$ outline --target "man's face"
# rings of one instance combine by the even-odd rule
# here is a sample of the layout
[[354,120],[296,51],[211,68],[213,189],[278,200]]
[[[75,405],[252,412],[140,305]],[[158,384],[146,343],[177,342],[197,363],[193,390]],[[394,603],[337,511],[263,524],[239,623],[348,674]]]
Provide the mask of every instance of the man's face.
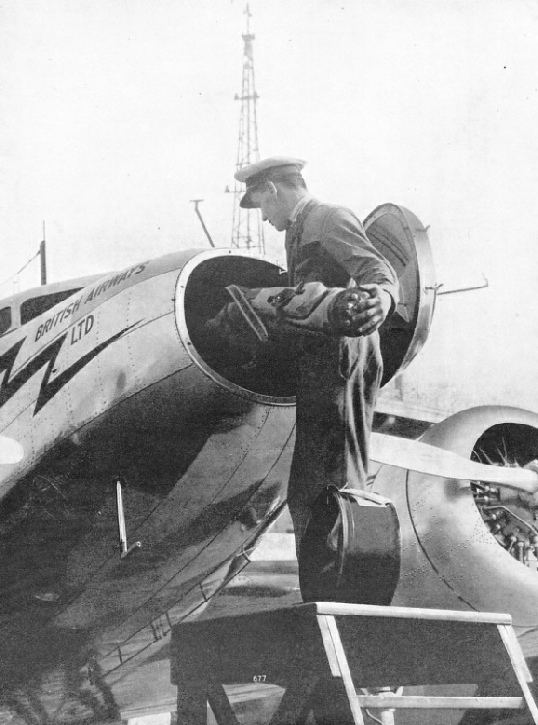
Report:
[[266,187],[251,192],[250,197],[255,204],[260,208],[262,215],[262,220],[267,221],[279,231],[283,231],[287,228],[289,216],[289,212],[285,202],[274,185],[271,184]]

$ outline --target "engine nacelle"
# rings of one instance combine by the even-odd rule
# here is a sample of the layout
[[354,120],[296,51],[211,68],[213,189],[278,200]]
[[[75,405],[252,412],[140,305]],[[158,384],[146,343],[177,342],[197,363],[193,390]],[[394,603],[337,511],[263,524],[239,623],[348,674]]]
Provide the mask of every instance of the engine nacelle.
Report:
[[[538,501],[536,497],[477,481],[465,481],[431,476],[393,467],[381,467],[375,481],[373,490],[390,498],[396,506],[402,533],[402,563],[400,580],[393,601],[393,605],[501,612],[510,613],[525,656],[538,656]],[[422,441],[483,463],[522,466],[538,457],[538,414],[516,408],[497,406],[485,406],[460,412],[433,427],[422,437]]]

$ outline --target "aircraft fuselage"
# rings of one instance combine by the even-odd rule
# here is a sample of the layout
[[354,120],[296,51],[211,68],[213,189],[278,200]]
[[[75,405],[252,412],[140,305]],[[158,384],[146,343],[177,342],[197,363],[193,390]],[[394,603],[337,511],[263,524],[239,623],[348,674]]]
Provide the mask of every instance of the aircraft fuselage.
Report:
[[[192,341],[201,318],[219,308],[222,283],[260,284],[275,271],[273,264],[224,252],[185,252],[142,263],[94,283],[0,339],[0,392],[1,432],[23,444],[25,454],[21,463],[0,466],[0,579],[0,676],[5,700],[17,703],[22,712],[28,690],[40,691],[43,678],[55,671],[59,700],[86,718],[88,707],[116,709],[115,714],[130,706],[135,688],[124,686],[147,658],[158,654],[173,623],[200,609],[231,576],[248,562],[247,551],[283,506],[294,427],[293,399],[283,379],[272,388],[239,369],[236,383],[204,362]],[[122,558],[119,542],[120,515],[124,517],[128,547],[138,540],[141,546]]]

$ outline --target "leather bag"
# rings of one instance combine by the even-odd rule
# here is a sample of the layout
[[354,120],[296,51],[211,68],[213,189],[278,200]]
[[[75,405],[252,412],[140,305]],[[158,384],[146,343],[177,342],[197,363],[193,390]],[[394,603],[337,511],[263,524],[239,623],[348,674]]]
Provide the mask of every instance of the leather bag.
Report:
[[299,556],[299,576],[301,593],[304,601],[333,601],[364,604],[389,605],[391,601],[399,579],[401,552],[400,528],[395,508],[390,500],[376,494],[353,489],[339,489],[330,485],[316,500],[301,544]]

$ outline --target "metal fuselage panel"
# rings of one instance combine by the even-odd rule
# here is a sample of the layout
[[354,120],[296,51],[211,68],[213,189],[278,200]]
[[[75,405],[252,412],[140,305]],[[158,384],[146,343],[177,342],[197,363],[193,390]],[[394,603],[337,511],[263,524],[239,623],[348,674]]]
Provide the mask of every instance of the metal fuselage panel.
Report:
[[[34,698],[42,710],[37,723],[69,707],[71,720],[114,717],[137,704],[136,676],[145,673],[141,663],[160,657],[172,624],[198,611],[248,559],[244,554],[283,505],[293,443],[294,409],[287,397],[262,395],[232,383],[209,369],[191,345],[181,292],[200,263],[228,265],[233,282],[265,273],[266,262],[231,255],[225,250],[207,253],[187,252],[145,262],[106,277],[7,336],[1,343],[0,430],[23,444],[26,455],[20,464],[0,467],[0,576],[2,583],[0,598],[0,702],[18,703],[14,711],[24,710],[26,698]],[[119,558],[116,483],[121,480],[128,542],[140,541],[141,547],[125,558]],[[43,680],[49,682],[48,699],[44,696]]]
[[2,467],[0,483],[3,493],[60,441],[70,438],[76,445],[81,431],[95,420],[150,386],[158,384],[190,363],[175,330],[173,300],[179,260],[170,257],[139,264],[122,273],[114,274],[87,288],[29,323],[3,341],[0,350],[4,375],[1,391],[2,431],[23,443],[26,454],[22,462],[14,467]]

